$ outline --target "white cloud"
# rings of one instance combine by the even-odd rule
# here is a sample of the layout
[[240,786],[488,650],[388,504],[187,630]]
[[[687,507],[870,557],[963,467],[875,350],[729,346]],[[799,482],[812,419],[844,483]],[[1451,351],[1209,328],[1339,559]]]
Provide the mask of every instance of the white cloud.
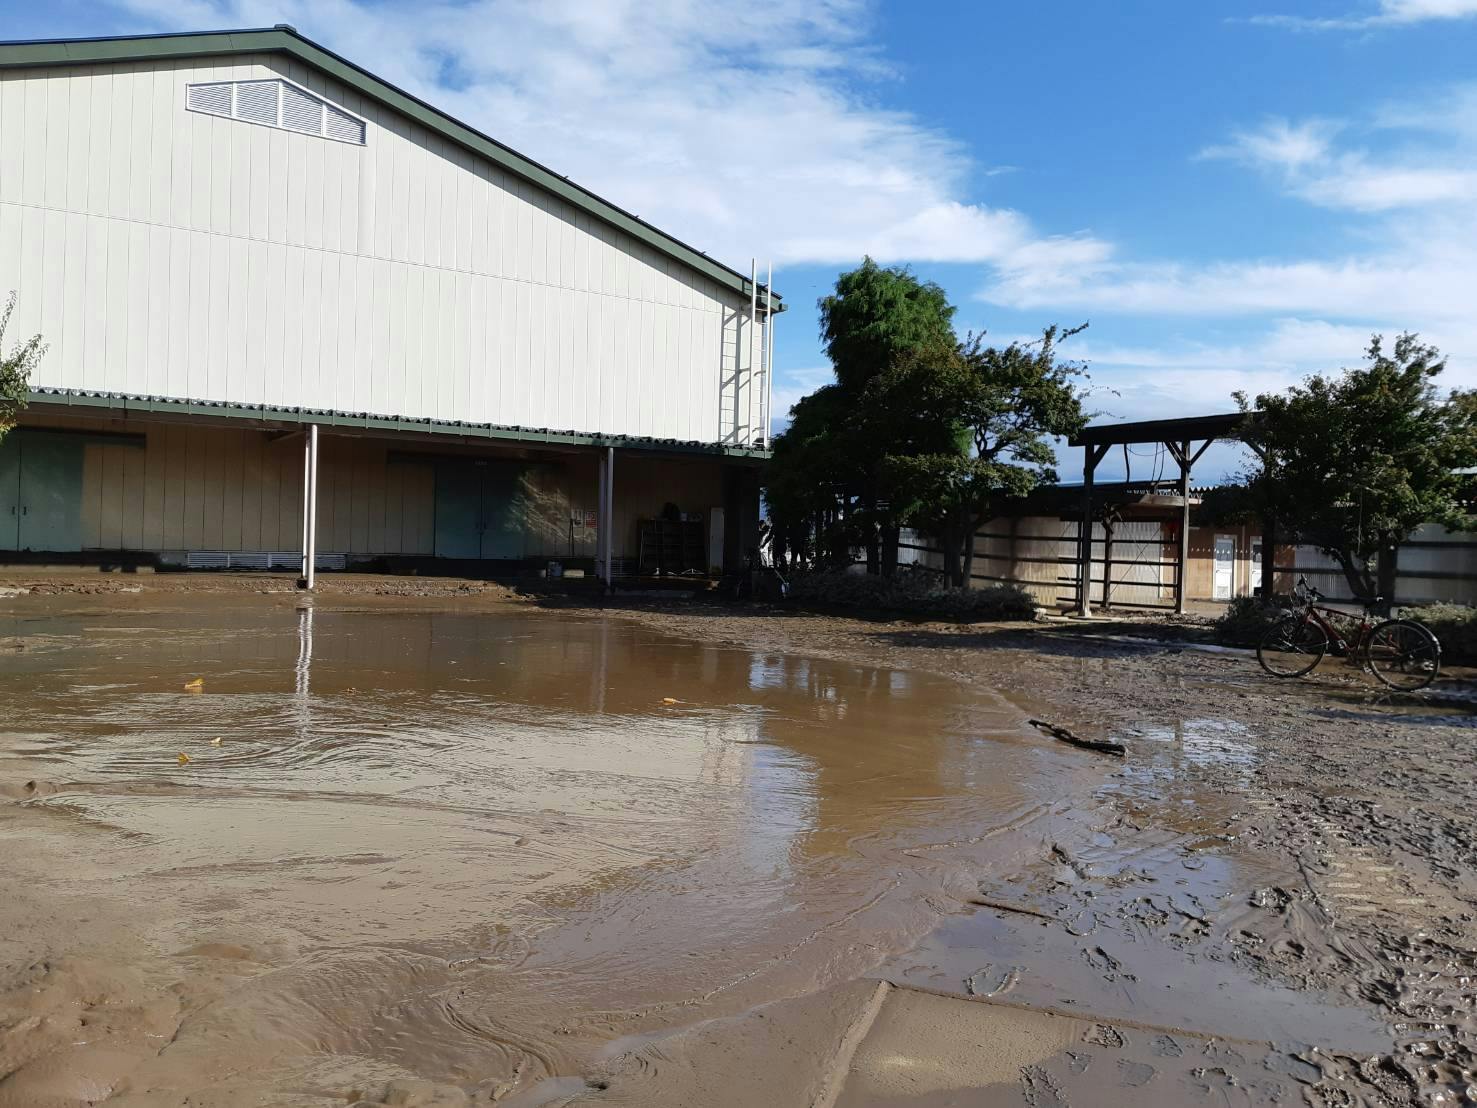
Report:
[[1257,129],[1236,131],[1228,144],[1209,147],[1200,156],[1208,158],[1223,158],[1261,167],[1273,166],[1286,171],[1292,171],[1326,160],[1332,136],[1337,129],[1336,125],[1324,120],[1310,120],[1295,125],[1284,119],[1273,118]]
[[[1319,206],[1363,212],[1380,212],[1477,200],[1477,152],[1473,149],[1477,131],[1477,97],[1464,87],[1448,96],[1449,110],[1440,113],[1403,106],[1381,108],[1369,130],[1385,141],[1379,153],[1362,148],[1337,149],[1332,141],[1336,133],[1351,127],[1322,119],[1294,124],[1282,119],[1270,119],[1257,128],[1237,131],[1229,142],[1204,149],[1202,157],[1230,160],[1274,175],[1289,191]],[[1407,141],[1415,136],[1427,140],[1420,142]]]
[[976,203],[968,194],[972,183],[995,171],[976,164],[954,140],[908,114],[879,107],[865,94],[892,75],[870,42],[870,5],[864,0],[784,0],[755,7],[710,0],[550,0],[535,5],[503,0],[447,1],[399,8],[351,0],[116,0],[129,10],[167,28],[286,23],[729,264],[740,265],[752,254],[779,264],[855,262],[865,251],[882,260],[998,263],[1034,257],[1051,266],[1073,250],[1092,249],[1089,239],[1049,239],[1019,212]]
[[1339,17],[1311,17],[1281,14],[1251,16],[1249,22],[1298,30],[1370,30],[1389,27],[1403,27],[1426,22],[1452,20],[1477,17],[1477,0],[1380,0],[1376,8],[1363,14],[1351,14]]
[[1452,356],[1448,384],[1477,385],[1477,320],[1472,313],[1472,286],[1477,273],[1477,227],[1469,216],[1477,196],[1477,85],[1448,89],[1425,104],[1383,105],[1362,121],[1271,119],[1200,153],[1256,169],[1288,195],[1344,216],[1345,226],[1328,233],[1330,248],[1320,257],[1257,257],[1202,262],[1126,260],[1107,254],[1076,267],[1034,271],[1025,278],[1000,270],[980,298],[1014,308],[1190,320],[1209,333],[1229,325],[1252,338],[1238,344],[1164,341],[1155,350],[1094,352],[1094,360],[1125,386],[1125,401],[1156,412],[1183,396],[1223,396],[1232,380],[1287,383],[1312,370],[1356,363],[1370,333],[1416,329]]

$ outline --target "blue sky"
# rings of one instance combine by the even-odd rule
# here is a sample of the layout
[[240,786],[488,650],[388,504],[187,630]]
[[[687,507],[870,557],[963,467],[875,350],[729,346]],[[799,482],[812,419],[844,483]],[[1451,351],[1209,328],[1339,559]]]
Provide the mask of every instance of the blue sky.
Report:
[[[1009,340],[1052,322],[1092,324],[1063,351],[1088,360],[1102,418],[1155,418],[1229,410],[1231,389],[1276,389],[1311,371],[1356,363],[1370,331],[1418,330],[1450,354],[1449,385],[1477,385],[1477,0],[1120,0],[1116,3],[868,3],[863,0],[779,0],[759,6],[692,0],[472,0],[407,4],[360,0],[54,0],[49,5],[0,0],[0,35],[16,38],[292,24],[308,35],[741,269],[753,254],[776,263],[776,284],[792,307],[778,333],[776,409],[829,379],[816,337],[815,299],[863,253],[911,266],[949,291],[961,325]],[[1231,449],[1211,453],[1196,478],[1212,478],[1237,464]]]

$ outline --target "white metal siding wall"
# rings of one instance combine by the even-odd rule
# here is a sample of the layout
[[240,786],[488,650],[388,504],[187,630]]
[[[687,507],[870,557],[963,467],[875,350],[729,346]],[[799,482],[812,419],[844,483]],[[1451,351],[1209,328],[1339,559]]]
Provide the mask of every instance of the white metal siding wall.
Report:
[[[730,421],[720,426],[720,385],[748,344],[727,339],[747,301],[709,280],[297,63],[263,55],[215,65],[164,62],[0,71],[0,293],[15,287],[22,295],[12,334],[42,331],[52,346],[36,385],[710,441],[749,441]],[[184,110],[187,83],[284,76],[369,119],[368,143],[362,147]]]

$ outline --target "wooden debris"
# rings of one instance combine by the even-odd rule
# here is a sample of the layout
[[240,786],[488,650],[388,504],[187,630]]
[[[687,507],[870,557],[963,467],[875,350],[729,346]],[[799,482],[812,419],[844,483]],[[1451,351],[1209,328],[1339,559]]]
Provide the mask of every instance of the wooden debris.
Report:
[[1064,727],[1039,719],[1030,719],[1029,724],[1063,742],[1082,748],[1121,757],[1126,754],[1126,747],[1122,744],[1107,740],[1099,740],[1083,738]]
[[1045,912],[1026,906],[981,896],[968,898],[967,903],[973,906],[979,906],[1006,913],[1025,915],[1056,923],[1056,917]]

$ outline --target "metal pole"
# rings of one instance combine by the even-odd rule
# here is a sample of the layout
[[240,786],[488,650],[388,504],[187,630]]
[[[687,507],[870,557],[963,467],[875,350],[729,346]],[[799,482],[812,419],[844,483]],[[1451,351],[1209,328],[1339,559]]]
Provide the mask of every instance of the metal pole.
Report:
[[746,394],[746,436],[745,445],[752,446],[755,438],[755,375],[756,367],[755,358],[757,315],[757,259],[751,257],[751,308],[748,341],[748,386]]
[[1110,589],[1114,531],[1114,524],[1105,512],[1104,527],[1104,574],[1102,598],[1102,606],[1105,611],[1111,607]]
[[1176,587],[1176,614],[1184,614],[1186,610],[1187,592],[1187,572],[1189,555],[1190,505],[1190,475],[1191,469],[1190,442],[1186,441],[1179,444],[1180,453],[1179,458],[1181,468],[1180,491],[1182,506]]
[[772,399],[774,372],[774,328],[776,316],[773,289],[773,264],[771,260],[768,264],[767,290],[765,385],[765,391],[763,401],[763,419],[764,441],[766,446],[772,446]]
[[615,536],[614,503],[614,447],[607,447],[606,462],[606,512],[611,524],[607,531],[606,548],[606,583],[608,588],[613,587],[613,565]]
[[607,541],[610,529],[610,523],[606,513],[607,464],[604,450],[598,453],[598,484],[596,514],[597,520],[597,545],[595,553],[595,566],[596,576],[603,582],[606,578],[605,570]]
[[310,426],[308,439],[309,459],[309,487],[307,509],[308,514],[306,552],[305,584],[309,591],[315,587],[316,566],[317,514],[319,454],[319,426],[315,424]]

